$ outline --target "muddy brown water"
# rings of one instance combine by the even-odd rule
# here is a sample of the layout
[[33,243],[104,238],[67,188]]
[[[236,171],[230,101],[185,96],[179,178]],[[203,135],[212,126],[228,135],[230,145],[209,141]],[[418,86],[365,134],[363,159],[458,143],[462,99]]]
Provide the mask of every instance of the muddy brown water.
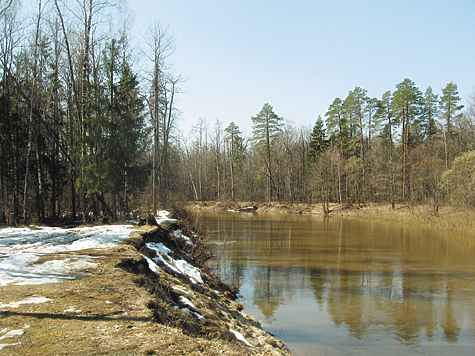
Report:
[[204,211],[198,214],[207,223],[214,252],[216,268],[224,281],[239,288],[245,312],[259,319],[265,329],[284,341],[291,351],[296,355],[475,355],[475,243],[470,238],[413,225],[334,217],[330,218],[284,214],[243,213]]

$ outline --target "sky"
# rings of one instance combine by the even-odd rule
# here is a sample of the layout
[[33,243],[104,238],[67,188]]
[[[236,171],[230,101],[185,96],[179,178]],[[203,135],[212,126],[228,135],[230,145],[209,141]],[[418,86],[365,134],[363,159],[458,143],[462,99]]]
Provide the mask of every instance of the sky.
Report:
[[175,38],[176,51],[171,58],[176,72],[187,80],[181,84],[182,92],[178,97],[177,107],[181,112],[180,127],[187,132],[203,117],[212,129],[218,118],[225,128],[232,120],[247,134],[251,133],[251,117],[256,115],[265,103],[272,104],[275,113],[284,118],[288,123],[299,127],[303,125],[313,126],[318,116],[324,115],[335,97],[345,98],[350,90],[358,86],[368,90],[368,95],[380,98],[386,90],[395,90],[395,86],[406,78],[411,78],[423,92],[430,85],[437,94],[450,81],[457,84],[463,105],[475,90],[475,0],[399,0],[395,1],[379,0],[298,0],[251,0],[230,1],[226,0],[129,0],[129,5],[135,16],[135,28],[139,30],[158,20]]
[[180,74],[185,80],[181,85],[181,92],[176,98],[176,106],[181,111],[179,126],[186,137],[200,118],[205,119],[212,130],[218,118],[224,129],[233,120],[245,134],[250,135],[252,128],[251,117],[256,115],[266,102],[272,105],[276,114],[284,118],[286,123],[299,127],[304,126],[312,127],[319,115],[324,116],[329,106],[336,97],[345,98],[349,91],[358,86],[368,90],[368,95],[380,98],[386,90],[394,91],[396,84],[410,77],[423,92],[430,85],[437,94],[449,82],[457,83],[463,105],[475,90],[475,0],[272,0],[128,0],[128,6],[134,19],[133,34],[138,42],[148,26],[157,21],[175,38],[175,53],[168,59],[173,65],[175,74]]

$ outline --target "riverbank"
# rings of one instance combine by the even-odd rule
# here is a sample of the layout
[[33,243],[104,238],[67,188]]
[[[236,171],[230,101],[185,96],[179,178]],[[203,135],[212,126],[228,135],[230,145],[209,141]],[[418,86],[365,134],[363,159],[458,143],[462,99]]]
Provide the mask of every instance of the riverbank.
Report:
[[[466,236],[471,236],[475,237],[475,211],[468,208],[448,206],[440,206],[437,213],[431,205],[423,205],[395,204],[394,210],[390,204],[379,204],[371,203],[366,205],[351,205],[342,207],[338,204],[329,204],[329,217],[341,216],[375,220],[380,221],[388,221],[399,222],[407,224],[422,224],[432,228],[440,229],[448,232],[452,232]],[[253,207],[258,208],[254,212],[279,213],[306,214],[318,216],[325,215],[321,204],[291,203],[266,202],[262,203],[250,202],[189,202],[184,205],[191,211],[204,210],[235,210],[247,207]]]
[[18,284],[1,285],[0,290],[0,353],[8,355],[251,355],[290,355],[282,343],[261,329],[258,321],[242,313],[242,306],[234,301],[235,291],[220,282],[202,262],[206,260],[207,250],[197,236],[190,239],[180,231],[178,223],[164,226],[149,226],[137,227],[124,242],[107,249],[90,249],[58,252],[41,256],[34,264],[39,266],[56,265],[72,260],[87,260],[83,268],[74,270],[74,275],[81,274],[82,278],[72,279],[56,283],[26,285]]

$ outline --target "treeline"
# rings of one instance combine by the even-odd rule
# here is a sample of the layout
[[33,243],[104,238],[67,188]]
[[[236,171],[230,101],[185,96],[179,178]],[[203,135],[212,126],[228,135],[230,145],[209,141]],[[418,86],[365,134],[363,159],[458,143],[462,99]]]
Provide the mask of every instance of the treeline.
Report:
[[[287,126],[268,103],[252,118],[253,128],[250,138],[243,137],[238,127],[233,122],[223,130],[219,120],[208,134],[203,134],[203,121],[197,127],[199,133],[190,144],[193,149],[188,162],[189,178],[186,199],[206,200],[225,199],[262,201],[319,202],[328,210],[328,203],[353,204],[372,202],[405,203],[432,203],[436,211],[441,200],[451,197],[458,198],[457,203],[473,205],[475,194],[469,192],[475,188],[475,160],[470,152],[475,150],[475,97],[470,98],[469,108],[463,108],[456,83],[450,82],[437,95],[430,86],[423,93],[412,80],[406,78],[395,86],[395,91],[386,91],[381,98],[370,97],[365,89],[356,87],[343,98],[334,98],[323,118],[319,116],[313,128]],[[211,137],[204,141],[202,137]]]
[[[141,48],[130,40],[130,21],[123,3],[94,0],[70,0],[38,1],[34,18],[27,17],[18,0],[1,1],[0,15],[0,221],[41,220],[66,216],[99,216],[101,211],[108,215],[126,214],[138,205],[138,199],[147,187],[153,169],[156,183],[160,178],[159,188],[165,189],[171,176],[162,173],[169,169],[169,137],[176,115],[173,99],[178,90],[179,77],[172,75],[167,60],[173,49],[173,40],[158,23],[150,25],[144,32]],[[137,53],[141,54],[141,66],[148,69],[141,72],[135,70]]]
[[456,190],[448,178],[457,176],[443,173],[451,169],[453,162],[465,152],[475,149],[474,134],[475,104],[463,109],[456,84],[450,82],[438,95],[429,87],[423,94],[412,80],[406,79],[379,98],[371,98],[365,89],[357,87],[343,99],[336,98],[323,117],[318,118],[313,128],[290,126],[267,104],[252,118],[253,132],[247,138],[233,121],[225,127],[218,119],[211,127],[203,118],[194,126],[190,137],[184,139],[177,129],[178,112],[175,106],[181,80],[170,68],[169,57],[173,52],[173,38],[158,23],[148,26],[140,43],[132,43],[130,22],[124,4],[93,0],[70,0],[38,1],[36,14],[30,23],[24,16],[18,0],[9,0],[0,4],[0,221],[23,222],[68,216],[97,218],[101,214],[116,218],[129,216],[134,210],[151,211],[176,201],[193,200],[277,201],[338,203],[391,202],[437,202]]

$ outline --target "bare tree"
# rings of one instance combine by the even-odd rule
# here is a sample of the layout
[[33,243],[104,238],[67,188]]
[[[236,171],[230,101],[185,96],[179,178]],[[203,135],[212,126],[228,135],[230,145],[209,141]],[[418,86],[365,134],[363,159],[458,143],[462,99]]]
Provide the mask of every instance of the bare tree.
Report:
[[221,186],[220,187],[221,175],[221,154],[222,136],[223,134],[221,126],[221,122],[216,118],[215,127],[213,140],[214,145],[213,150],[214,150],[215,164],[217,177],[216,189],[217,199],[219,202],[220,198]]
[[153,132],[152,165],[152,199],[153,211],[157,210],[157,186],[165,184],[163,174],[168,156],[169,142],[171,130],[174,125],[173,106],[174,97],[177,91],[177,84],[182,78],[171,78],[167,72],[169,68],[166,61],[174,52],[174,39],[168,34],[168,30],[157,21],[150,25],[143,36],[146,46],[142,52],[150,63],[152,68],[146,75],[150,90],[147,101],[148,101],[149,111]]
[[286,184],[289,196],[290,203],[294,201],[294,193],[293,170],[293,165],[295,153],[295,147],[296,137],[295,130],[292,126],[286,125],[283,132],[280,142],[283,150],[285,154],[286,162]]
[[[36,124],[34,129],[34,109],[37,104],[36,102],[38,90],[38,81],[41,79],[38,70],[39,44],[41,18],[43,9],[41,0],[38,1],[38,10],[32,56],[33,62],[32,69],[31,88],[29,98],[29,113],[28,136],[27,152],[26,157],[25,169],[24,194],[23,210],[24,222],[26,224],[28,223],[29,205],[28,201],[29,173],[30,162],[29,162],[32,145],[33,136],[38,128]],[[42,206],[43,194],[42,174],[41,172],[38,154],[38,147],[36,147],[36,152],[38,175],[38,179],[39,201]],[[43,213],[41,217],[44,218],[44,208]]]
[[2,17],[8,10],[12,5],[13,4],[13,0],[7,0],[5,4],[1,4],[0,7],[0,17]]

